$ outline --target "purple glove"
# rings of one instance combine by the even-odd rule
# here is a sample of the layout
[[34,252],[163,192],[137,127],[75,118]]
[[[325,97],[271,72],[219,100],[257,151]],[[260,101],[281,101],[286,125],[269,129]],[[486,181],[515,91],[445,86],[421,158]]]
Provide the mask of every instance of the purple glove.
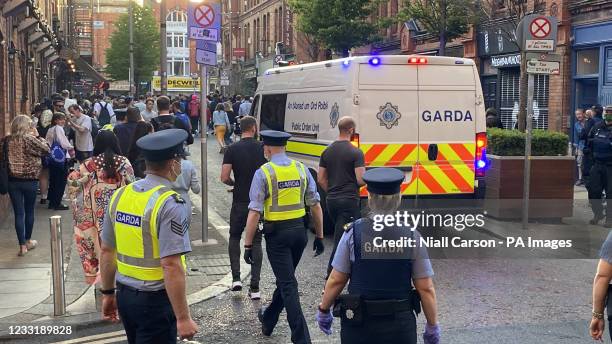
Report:
[[333,317],[330,311],[326,313],[322,312],[318,309],[316,315],[316,320],[321,331],[325,333],[327,335],[331,335],[332,333],[331,327],[333,321]]
[[426,324],[426,327],[424,332],[423,335],[424,344],[439,344],[440,340],[440,329],[439,325],[432,325]]

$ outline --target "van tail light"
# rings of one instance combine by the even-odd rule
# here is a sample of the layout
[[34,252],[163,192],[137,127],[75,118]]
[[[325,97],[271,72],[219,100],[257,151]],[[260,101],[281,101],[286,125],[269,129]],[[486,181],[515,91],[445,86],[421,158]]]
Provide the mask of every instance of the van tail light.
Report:
[[356,133],[351,136],[351,140],[350,141],[352,145],[358,148],[359,148],[360,144],[360,137],[358,133]]
[[475,164],[475,171],[476,177],[484,177],[486,169],[488,168],[489,162],[486,157],[487,137],[485,132],[481,132],[476,134],[476,141]]

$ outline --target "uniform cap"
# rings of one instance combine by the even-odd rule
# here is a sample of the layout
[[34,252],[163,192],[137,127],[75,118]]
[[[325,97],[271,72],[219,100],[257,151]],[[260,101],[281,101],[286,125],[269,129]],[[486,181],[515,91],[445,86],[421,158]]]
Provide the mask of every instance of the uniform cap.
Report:
[[370,193],[382,195],[391,195],[400,193],[400,188],[404,178],[404,173],[398,169],[392,168],[374,168],[366,171],[363,175],[363,179],[366,183],[368,192]]
[[182,129],[167,129],[147,135],[137,140],[137,147],[141,149],[143,155],[146,161],[165,161],[175,158],[184,154],[183,144],[188,136],[187,132]]
[[271,146],[285,146],[287,141],[291,136],[291,135],[285,132],[278,131],[272,130],[265,130],[260,132],[260,136],[263,138],[264,145]]

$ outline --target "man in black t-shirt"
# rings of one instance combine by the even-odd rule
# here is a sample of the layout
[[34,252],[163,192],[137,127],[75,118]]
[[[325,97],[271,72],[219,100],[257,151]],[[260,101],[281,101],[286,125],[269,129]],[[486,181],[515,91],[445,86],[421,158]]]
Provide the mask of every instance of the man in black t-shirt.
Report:
[[[233,277],[232,290],[237,292],[243,288],[240,277],[240,263],[241,253],[240,244],[241,236],[245,228],[249,211],[249,194],[251,183],[256,171],[267,162],[264,156],[263,145],[255,139],[257,132],[256,118],[250,116],[246,116],[241,119],[242,136],[240,141],[229,146],[224,155],[221,176],[221,182],[233,187],[233,201],[230,216],[230,228],[229,249],[230,263]],[[251,273],[251,282],[248,295],[254,300],[260,299],[259,282],[263,256],[261,243],[262,237],[258,231],[253,242],[253,261]],[[233,170],[234,180],[230,175]]]
[[365,185],[362,177],[365,170],[364,156],[363,152],[352,144],[350,140],[356,129],[355,121],[350,117],[346,116],[338,120],[339,138],[323,151],[320,161],[317,180],[320,186],[327,192],[326,203],[328,213],[334,225],[334,245],[328,266],[327,274],[331,273],[331,265],[336,249],[344,231],[344,225],[360,218],[360,200],[359,191],[360,187]]

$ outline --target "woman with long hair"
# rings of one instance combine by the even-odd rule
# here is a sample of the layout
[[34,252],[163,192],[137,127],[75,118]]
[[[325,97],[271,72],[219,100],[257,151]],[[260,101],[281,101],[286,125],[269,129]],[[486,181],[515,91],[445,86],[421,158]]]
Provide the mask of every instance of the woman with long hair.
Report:
[[99,267],[100,247],[99,234],[102,228],[102,223],[104,216],[104,212],[114,191],[119,188],[130,183],[135,180],[133,169],[128,159],[121,155],[118,139],[112,131],[101,130],[96,137],[93,153],[93,157],[86,160],[73,172],[68,176],[69,188],[74,220],[74,237],[81,261],[87,283],[91,284],[95,282]]
[[134,173],[137,178],[144,178],[146,168],[144,158],[141,153],[141,151],[136,144],[137,140],[144,136],[148,135],[154,131],[153,126],[148,122],[140,121],[137,125],[134,132],[130,145],[127,156],[134,170]]
[[[0,151],[3,161],[8,162],[9,172],[9,179],[8,190],[14,214],[15,228],[20,248],[17,255],[22,256],[37,246],[37,241],[31,239],[34,225],[34,213],[39,174],[42,167],[41,158],[49,154],[49,145],[44,138],[39,137],[37,129],[32,126],[32,120],[27,115],[19,115],[13,119],[9,135],[0,141]],[[3,155],[5,148],[7,155]]]
[[67,170],[67,161],[74,156],[74,148],[70,143],[65,133],[64,128],[66,124],[66,115],[60,112],[56,112],[53,116],[52,121],[52,126],[47,133],[46,138],[51,148],[51,155],[48,160],[49,176],[49,188],[47,197],[49,204],[48,208],[58,210],[67,210],[68,206],[62,204],[62,200],[66,186]]
[[220,153],[224,153],[226,145],[225,142],[225,136],[226,132],[230,126],[230,122],[227,114],[224,110],[224,106],[223,103],[218,103],[213,114],[213,123],[216,137],[218,144],[220,148]]

